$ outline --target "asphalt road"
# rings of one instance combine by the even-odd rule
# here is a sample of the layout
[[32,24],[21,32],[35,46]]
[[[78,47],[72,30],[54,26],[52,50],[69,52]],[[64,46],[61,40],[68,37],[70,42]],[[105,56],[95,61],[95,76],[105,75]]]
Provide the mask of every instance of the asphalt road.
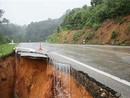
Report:
[[53,59],[57,61],[62,63],[66,63],[70,65],[76,69],[79,70],[83,71],[100,82],[121,93],[122,95],[122,97],[120,98],[130,98],[130,47],[113,46],[87,45],[74,45],[52,44],[42,43],[42,47],[43,49],[42,51],[38,51],[39,45],[39,43],[20,43],[18,47],[30,48],[35,50],[35,51],[47,54]]

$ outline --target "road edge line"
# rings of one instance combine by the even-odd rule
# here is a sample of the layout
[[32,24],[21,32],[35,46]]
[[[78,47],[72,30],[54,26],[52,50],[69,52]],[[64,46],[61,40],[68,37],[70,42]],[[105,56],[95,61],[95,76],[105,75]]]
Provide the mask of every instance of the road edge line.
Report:
[[65,56],[57,53],[55,52],[51,52],[54,54],[62,57],[69,60],[81,65],[88,68],[101,74],[106,76],[119,82],[128,86],[130,86],[130,82],[129,82],[125,80],[110,74],[95,68],[81,62],[71,58]]

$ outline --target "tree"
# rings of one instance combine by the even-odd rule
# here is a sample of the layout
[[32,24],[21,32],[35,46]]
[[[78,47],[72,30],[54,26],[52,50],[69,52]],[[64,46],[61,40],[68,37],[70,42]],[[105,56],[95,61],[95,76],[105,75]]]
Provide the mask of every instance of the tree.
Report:
[[[4,23],[8,23],[9,22],[6,18],[2,18],[2,17],[4,13],[4,12],[1,8],[0,10],[0,29],[3,22]],[[0,32],[0,44],[4,44],[10,41]]]
[[4,13],[4,12],[1,8],[0,11],[0,24],[3,23],[9,23],[9,20],[5,18],[2,18],[2,17]]
[[91,5],[94,6],[95,6],[102,3],[102,0],[91,0]]

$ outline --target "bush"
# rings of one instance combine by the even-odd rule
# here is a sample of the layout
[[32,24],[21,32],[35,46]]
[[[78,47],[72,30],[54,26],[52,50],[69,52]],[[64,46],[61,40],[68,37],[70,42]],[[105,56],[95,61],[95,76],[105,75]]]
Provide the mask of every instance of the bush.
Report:
[[115,39],[117,36],[117,32],[116,31],[112,31],[111,34],[111,39]]
[[92,32],[89,32],[87,35],[86,40],[87,40],[91,39],[94,35],[96,33]]
[[9,42],[9,41],[1,32],[0,34],[0,44],[10,43]]
[[100,24],[96,23],[94,23],[92,27],[95,31],[99,29],[98,28],[100,27]]
[[73,37],[73,41],[75,42],[78,41],[83,34],[84,32],[84,30],[79,30],[81,31],[76,32]]
[[53,43],[55,43],[58,36],[58,33],[56,29],[54,32],[53,30],[53,32],[48,38],[48,42]]

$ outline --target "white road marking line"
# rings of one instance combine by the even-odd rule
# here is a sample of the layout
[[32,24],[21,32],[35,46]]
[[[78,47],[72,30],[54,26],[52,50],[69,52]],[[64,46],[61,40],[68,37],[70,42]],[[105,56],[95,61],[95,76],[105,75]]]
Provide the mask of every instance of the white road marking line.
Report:
[[119,78],[110,74],[105,72],[92,67],[88,65],[83,63],[76,60],[62,55],[54,52],[51,52],[54,54],[69,60],[81,65],[90,69],[97,72],[110,78],[119,82],[128,86],[130,86],[130,82],[127,81]]

